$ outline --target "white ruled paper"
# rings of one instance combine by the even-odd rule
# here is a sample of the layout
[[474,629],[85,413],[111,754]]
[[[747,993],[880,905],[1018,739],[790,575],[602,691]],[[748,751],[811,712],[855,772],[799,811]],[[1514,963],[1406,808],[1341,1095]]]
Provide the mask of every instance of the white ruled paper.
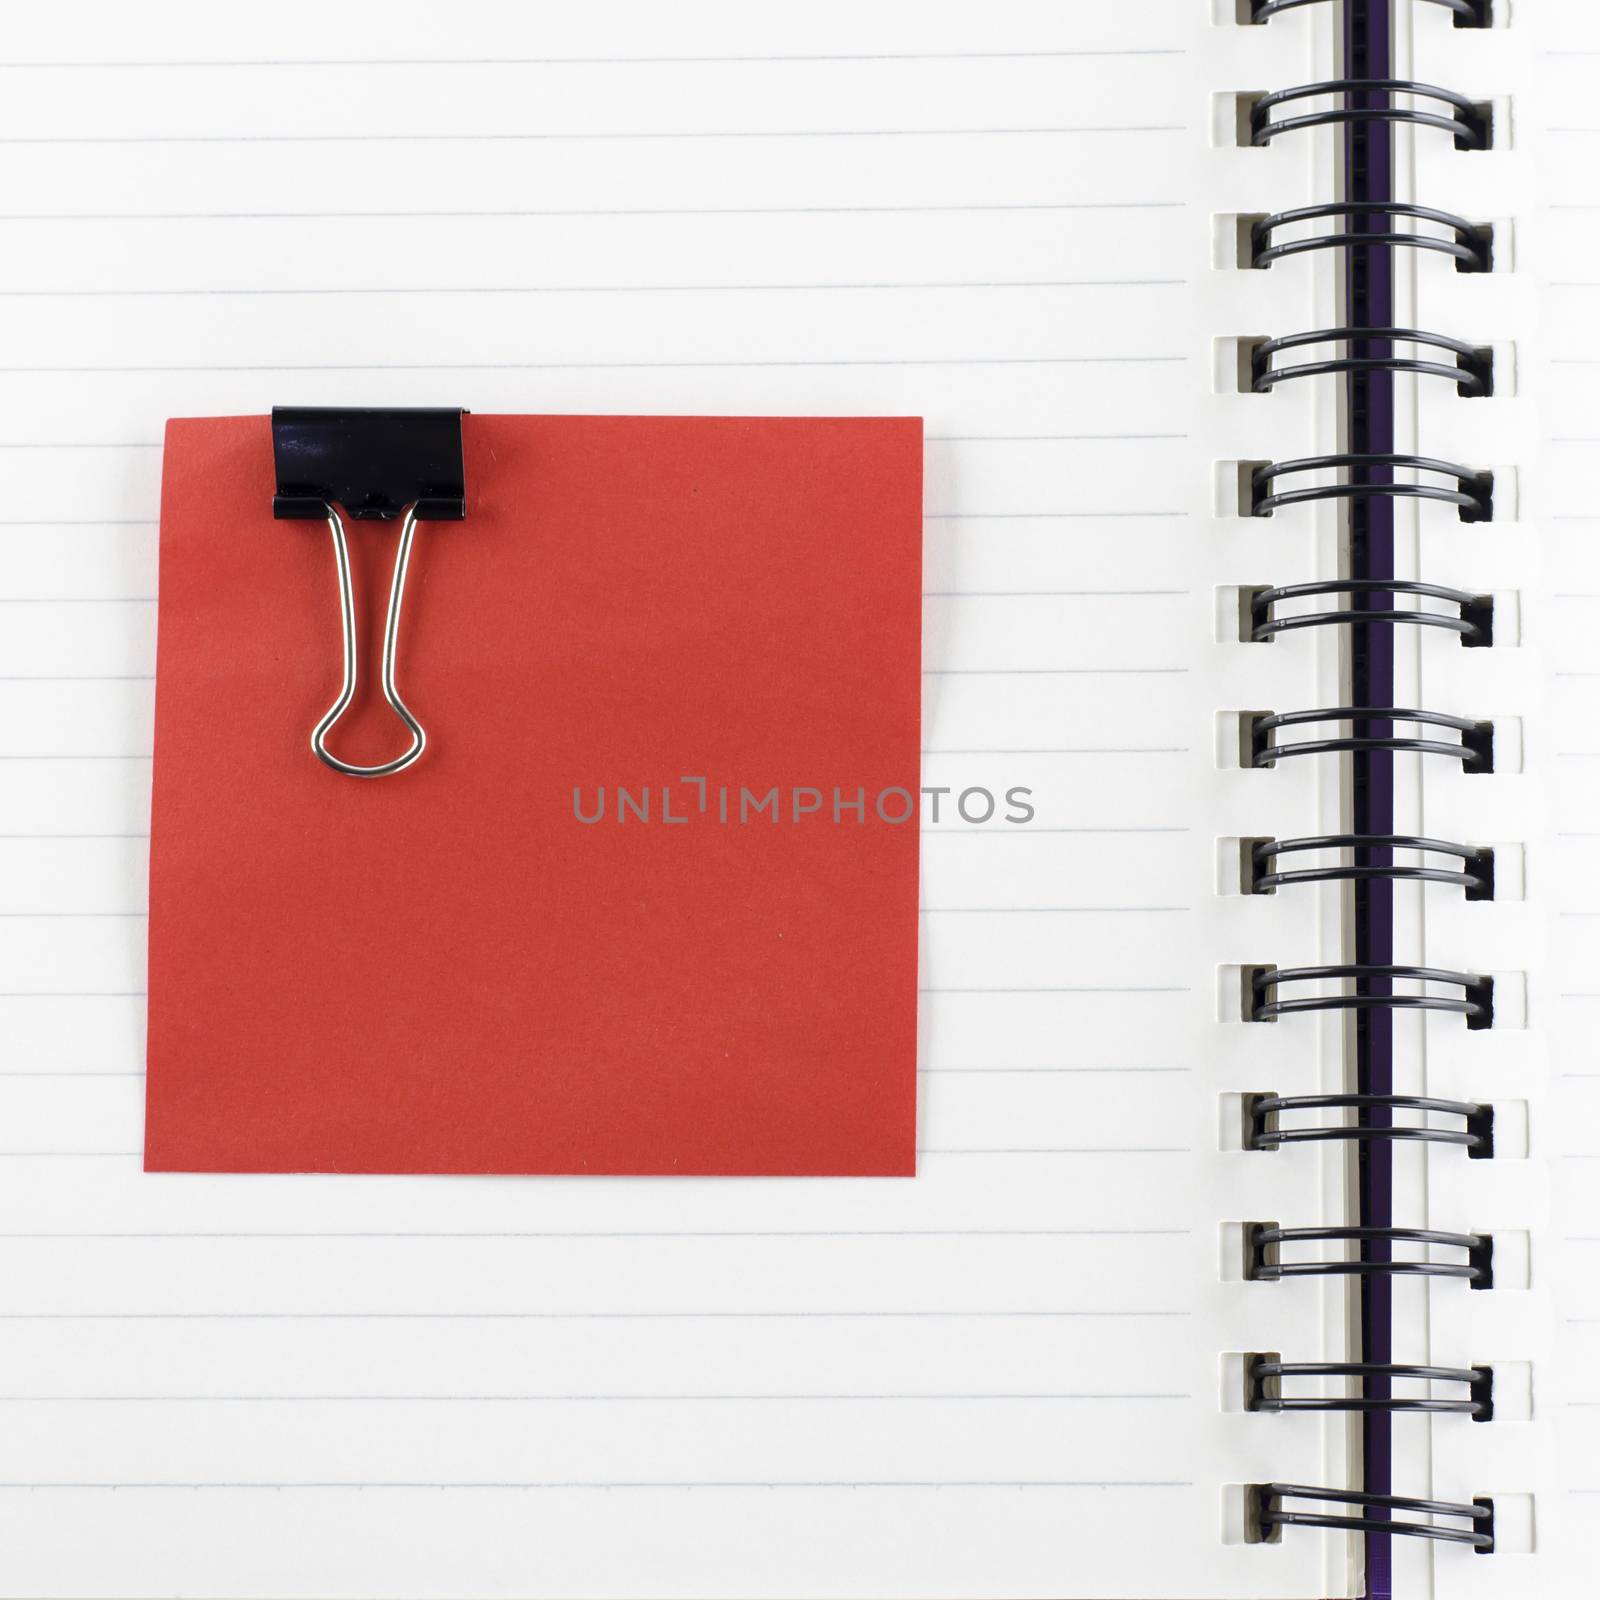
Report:
[[[1215,340],[1328,322],[1327,272],[1305,260],[1248,276],[1213,259],[1220,215],[1308,203],[1330,182],[1323,142],[1243,152],[1213,146],[1214,93],[1300,78],[1326,64],[1327,18],[1297,12],[1262,30],[1214,23],[1194,0],[820,3],[786,13],[719,0],[579,6],[285,1],[266,10],[144,0],[63,0],[8,17],[0,83],[0,1404],[0,1594],[24,1596],[845,1596],[1316,1597],[1357,1592],[1344,1542],[1307,1530],[1265,1547],[1242,1542],[1242,1484],[1349,1481],[1343,1432],[1312,1417],[1244,1416],[1230,1357],[1342,1358],[1338,1290],[1239,1282],[1237,1224],[1344,1221],[1338,1162],[1238,1151],[1237,1094],[1338,1086],[1337,1037],[1306,1019],[1247,1027],[1228,964],[1331,960],[1329,899],[1239,896],[1232,837],[1335,831],[1336,799],[1312,762],[1240,771],[1236,712],[1330,703],[1332,642],[1295,634],[1264,650],[1219,630],[1231,589],[1327,575],[1328,526],[1303,508],[1257,525],[1216,502],[1220,460],[1308,455],[1331,435],[1325,396],[1217,394]],[[265,412],[272,404],[445,405],[514,412],[921,414],[927,442],[925,785],[1032,789],[1033,824],[930,822],[924,834],[919,1176],[899,1182],[149,1176],[140,1171],[145,909],[162,425],[168,416]]]

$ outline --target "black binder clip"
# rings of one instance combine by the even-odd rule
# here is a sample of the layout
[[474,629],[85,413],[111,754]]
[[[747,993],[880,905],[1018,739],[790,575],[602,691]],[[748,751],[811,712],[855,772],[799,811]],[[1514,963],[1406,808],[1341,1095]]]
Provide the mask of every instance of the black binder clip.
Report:
[[[352,777],[377,778],[403,771],[423,755],[426,732],[400,697],[395,681],[399,620],[416,522],[465,518],[462,409],[380,409],[275,407],[271,415],[276,479],[273,513],[277,519],[324,519],[332,536],[340,597],[343,650],[342,685],[338,697],[310,734],[313,754],[333,770]],[[326,737],[351,704],[357,683],[356,630],[345,515],[354,520],[403,518],[390,588],[382,654],[382,688],[387,703],[411,733],[412,743],[403,755],[377,766],[358,766],[341,760],[327,748]]]

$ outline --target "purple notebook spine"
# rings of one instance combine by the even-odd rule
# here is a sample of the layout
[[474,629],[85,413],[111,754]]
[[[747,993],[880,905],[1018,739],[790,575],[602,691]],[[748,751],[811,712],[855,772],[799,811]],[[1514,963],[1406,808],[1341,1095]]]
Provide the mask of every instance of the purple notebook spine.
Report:
[[[1345,403],[1350,450],[1360,454],[1392,454],[1396,450],[1393,371],[1376,366],[1347,374]],[[1390,327],[1396,324],[1392,247],[1361,246],[1345,253],[1345,319],[1352,327]],[[1354,121],[1346,125],[1344,184],[1347,198],[1360,204],[1394,201],[1393,124]],[[1343,36],[1343,74],[1354,81],[1393,78],[1391,0],[1346,0]],[[1350,824],[1357,835],[1384,836],[1396,833],[1393,751],[1377,748],[1351,753]],[[1378,582],[1395,578],[1394,499],[1371,497],[1350,501],[1347,532],[1351,577]],[[1371,623],[1358,628],[1351,654],[1350,702],[1359,708],[1395,706],[1394,625]],[[1353,950],[1357,964],[1389,964],[1394,962],[1394,880],[1375,877],[1352,884]],[[1393,1012],[1387,1007],[1355,1013],[1355,1077],[1357,1093],[1383,1098],[1393,1093]],[[1357,1145],[1359,1223],[1379,1231],[1394,1226],[1392,1140],[1368,1139]],[[1392,1277],[1379,1273],[1360,1278],[1360,1361],[1382,1367],[1394,1359]],[[1392,1494],[1392,1412],[1375,1408],[1364,1413],[1361,1427],[1363,1486],[1370,1494]],[[1391,1600],[1391,1533],[1377,1530],[1365,1534],[1365,1570],[1369,1600]],[[1379,1401],[1392,1397],[1393,1381],[1386,1372],[1373,1372],[1362,1378],[1362,1398]],[[1377,1263],[1393,1259],[1393,1244],[1380,1234],[1361,1243],[1362,1259]],[[1395,852],[1380,846],[1359,848],[1356,862],[1376,868],[1392,866]],[[1353,356],[1392,358],[1392,341],[1360,340],[1351,342]],[[1394,735],[1394,723],[1362,721],[1352,732],[1378,738]],[[1392,1126],[1393,1112],[1380,1104],[1361,1111],[1372,1127]],[[1381,104],[1382,93],[1348,94],[1351,106]],[[1355,607],[1382,605],[1381,590],[1353,596]],[[1357,232],[1382,227],[1381,215],[1359,217]],[[1378,978],[1370,985],[1375,995],[1393,987]],[[1368,467],[1364,473],[1393,477],[1392,469]]]

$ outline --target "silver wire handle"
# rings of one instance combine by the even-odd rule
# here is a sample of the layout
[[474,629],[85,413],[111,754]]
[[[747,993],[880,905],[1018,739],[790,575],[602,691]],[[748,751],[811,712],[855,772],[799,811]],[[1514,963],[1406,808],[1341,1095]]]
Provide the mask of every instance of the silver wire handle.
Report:
[[381,683],[386,702],[412,734],[411,746],[401,756],[380,765],[363,766],[345,762],[327,748],[326,737],[351,705],[358,679],[356,627],[348,540],[341,514],[332,502],[326,502],[327,521],[333,544],[340,596],[343,649],[343,679],[338,697],[312,731],[310,743],[314,755],[332,770],[355,778],[379,778],[397,773],[417,762],[426,747],[426,733],[400,696],[395,681],[398,633],[405,583],[417,519],[417,503],[405,508],[390,588],[382,653]]

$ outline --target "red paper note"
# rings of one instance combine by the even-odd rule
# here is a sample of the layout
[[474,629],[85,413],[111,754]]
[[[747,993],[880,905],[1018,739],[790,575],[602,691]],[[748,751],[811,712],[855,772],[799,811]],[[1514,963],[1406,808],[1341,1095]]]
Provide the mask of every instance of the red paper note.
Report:
[[[151,893],[147,1170],[679,1174],[908,1174],[914,1170],[917,869],[916,817],[897,822],[918,786],[921,424],[909,419],[466,417],[467,520],[419,524],[400,633],[398,688],[429,733],[429,750],[410,771],[370,782],[337,775],[312,757],[308,735],[339,689],[340,645],[333,551],[324,523],[272,519],[273,457],[266,417],[174,421],[168,426],[163,493]],[[376,694],[377,661],[396,524],[348,523],[356,576],[363,693],[329,743],[346,760],[375,763],[402,752],[407,736]]]

